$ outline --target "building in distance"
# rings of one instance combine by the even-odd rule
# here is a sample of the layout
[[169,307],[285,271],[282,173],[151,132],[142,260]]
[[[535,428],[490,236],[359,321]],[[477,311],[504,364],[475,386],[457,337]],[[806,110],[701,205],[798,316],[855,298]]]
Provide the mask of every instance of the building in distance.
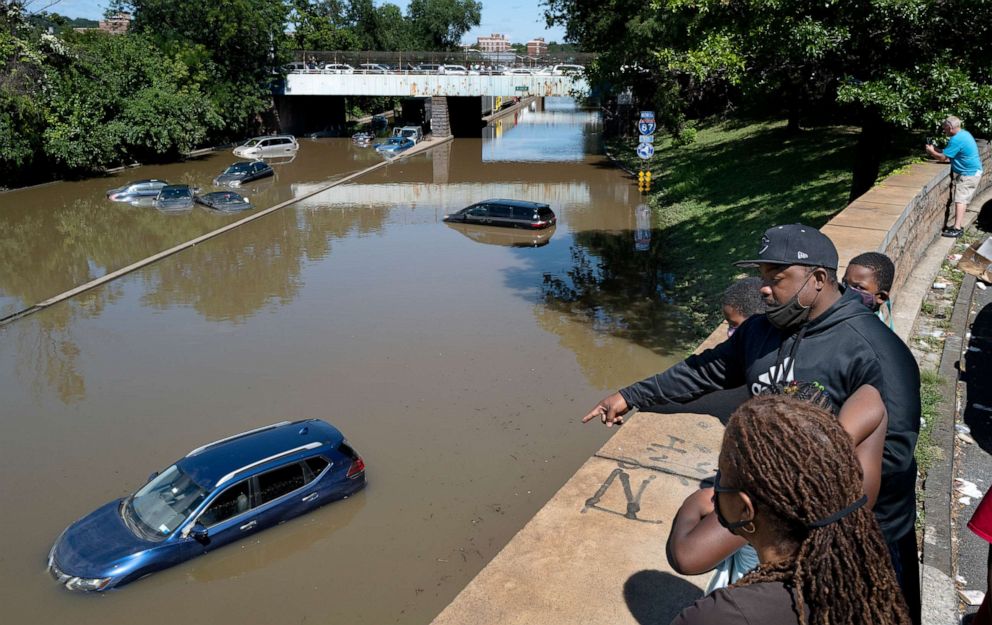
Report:
[[130,14],[125,12],[108,15],[99,22],[99,29],[107,32],[111,34],[122,34],[128,31],[132,18]]
[[531,40],[526,43],[527,52],[527,56],[532,57],[538,57],[546,55],[548,52],[548,46],[543,37],[539,37]]
[[492,33],[491,35],[478,37],[477,42],[477,46],[478,50],[484,53],[493,52],[505,52],[511,50],[511,44],[506,35],[498,33]]

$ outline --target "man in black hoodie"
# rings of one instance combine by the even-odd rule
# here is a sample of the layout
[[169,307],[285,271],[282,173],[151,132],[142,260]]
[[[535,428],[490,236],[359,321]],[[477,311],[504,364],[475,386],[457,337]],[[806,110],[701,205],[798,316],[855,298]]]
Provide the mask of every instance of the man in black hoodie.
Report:
[[916,467],[914,452],[920,424],[919,369],[908,347],[867,309],[853,290],[842,292],[837,280],[838,255],[832,241],[814,228],[798,224],[773,227],[765,232],[756,259],[738,262],[739,266],[759,266],[763,282],[762,292],[769,306],[767,313],[750,317],[725,343],[688,358],[663,372],[625,388],[604,399],[583,418],[583,423],[598,418],[609,427],[623,422],[623,415],[631,409],[689,402],[709,392],[746,385],[751,395],[787,391],[792,381],[818,385],[830,401],[841,422],[855,440],[855,444],[870,443],[873,424],[885,423],[880,478],[866,465],[865,486],[883,534],[890,547],[894,565],[915,623],[919,623],[920,604],[915,529],[915,491]]

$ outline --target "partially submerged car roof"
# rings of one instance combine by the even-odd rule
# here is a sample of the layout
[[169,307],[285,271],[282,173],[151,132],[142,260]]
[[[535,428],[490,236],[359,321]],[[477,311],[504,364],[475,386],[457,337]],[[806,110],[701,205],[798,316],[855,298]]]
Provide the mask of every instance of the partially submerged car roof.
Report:
[[483,204],[494,203],[511,206],[526,208],[534,208],[549,207],[549,205],[545,203],[526,201],[522,200],[504,199],[493,198],[478,202],[475,204]]
[[292,422],[284,421],[231,436],[194,449],[176,464],[198,484],[203,488],[212,489],[224,478],[232,483],[242,475],[230,475],[243,468],[262,470],[271,463],[284,462],[291,457],[301,458],[336,449],[344,440],[342,433],[331,425],[318,419],[310,419]]

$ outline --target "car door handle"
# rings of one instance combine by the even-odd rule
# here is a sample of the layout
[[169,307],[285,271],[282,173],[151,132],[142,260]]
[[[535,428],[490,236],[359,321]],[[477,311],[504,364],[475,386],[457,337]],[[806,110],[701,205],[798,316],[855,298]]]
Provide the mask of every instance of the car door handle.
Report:
[[257,520],[253,520],[241,526],[240,527],[241,532],[242,531],[246,531],[253,528],[257,525]]
[[310,502],[315,500],[319,497],[317,493],[313,493],[303,498],[302,499],[303,502]]

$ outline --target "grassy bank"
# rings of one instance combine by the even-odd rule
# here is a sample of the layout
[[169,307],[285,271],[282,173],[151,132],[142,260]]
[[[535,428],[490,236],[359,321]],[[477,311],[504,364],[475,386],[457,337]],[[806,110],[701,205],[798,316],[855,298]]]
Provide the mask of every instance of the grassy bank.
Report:
[[[744,123],[727,121],[701,126],[695,144],[675,147],[667,138],[656,144],[656,153],[648,164],[653,174],[653,190],[643,198],[654,214],[652,252],[665,255],[661,262],[673,278],[669,298],[685,315],[683,321],[687,326],[683,348],[691,348],[721,320],[719,301],[723,290],[743,273],[730,263],[755,254],[761,233],[771,225],[800,222],[819,227],[846,206],[858,130],[848,127],[824,127],[789,134],[783,122]],[[611,153],[625,168],[635,171],[648,168],[636,155],[633,142],[617,140],[609,146]],[[909,155],[886,162],[883,171],[891,171],[909,161]]]

